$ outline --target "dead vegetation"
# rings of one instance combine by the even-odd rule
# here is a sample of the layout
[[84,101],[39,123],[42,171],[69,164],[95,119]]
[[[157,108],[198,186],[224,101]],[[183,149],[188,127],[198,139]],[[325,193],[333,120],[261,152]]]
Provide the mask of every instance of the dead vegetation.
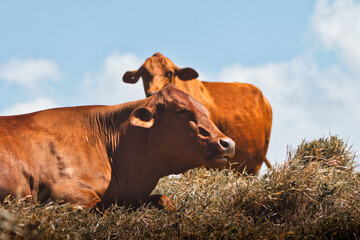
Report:
[[0,239],[360,239],[360,174],[354,167],[354,154],[344,141],[334,136],[309,142],[305,141],[295,150],[289,152],[289,156],[283,165],[276,166],[274,170],[259,177],[238,175],[228,170],[218,171],[214,170],[196,169],[187,172],[179,177],[168,177],[161,179],[154,193],[169,195],[178,211],[174,212],[145,207],[132,211],[119,207],[114,207],[103,212],[82,210],[75,205],[55,203],[38,205],[22,201],[6,201],[0,205]]

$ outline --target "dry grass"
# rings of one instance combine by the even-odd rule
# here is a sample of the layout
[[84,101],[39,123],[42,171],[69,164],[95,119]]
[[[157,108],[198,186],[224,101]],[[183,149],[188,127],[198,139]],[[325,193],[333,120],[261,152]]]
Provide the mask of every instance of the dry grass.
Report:
[[177,178],[162,178],[154,192],[168,195],[172,200],[178,211],[172,212],[146,207],[131,211],[118,207],[113,207],[102,214],[95,211],[86,211],[78,209],[73,205],[63,205],[56,203],[37,205],[21,201],[5,201],[0,207],[0,239],[360,239],[360,174],[354,168],[354,155],[346,144],[339,138],[333,136],[303,143],[295,150],[289,153],[289,159],[282,165],[276,167],[273,171],[259,177],[249,176],[241,176],[227,170],[220,171],[200,169],[191,170]]

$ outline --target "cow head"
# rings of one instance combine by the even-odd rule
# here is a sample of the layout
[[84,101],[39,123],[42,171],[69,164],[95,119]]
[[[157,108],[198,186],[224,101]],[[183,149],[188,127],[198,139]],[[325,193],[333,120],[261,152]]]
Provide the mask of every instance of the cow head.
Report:
[[225,136],[220,131],[209,118],[209,112],[203,105],[195,100],[189,95],[181,91],[174,84],[169,84],[152,97],[148,98],[146,106],[134,110],[130,117],[130,124],[139,127],[147,129],[148,133],[148,141],[151,146],[152,158],[161,161],[156,164],[167,169],[171,169],[171,173],[179,173],[194,167],[205,165],[206,167],[213,168],[221,167],[226,164],[229,158],[233,157],[235,150],[235,144],[233,140]]
[[148,58],[144,63],[138,70],[126,72],[123,77],[123,81],[126,83],[136,83],[140,77],[142,77],[146,96],[148,97],[152,95],[161,89],[167,84],[172,83],[174,84],[176,78],[181,80],[186,81],[194,79],[198,77],[198,73],[194,69],[190,68],[180,68],[175,65],[172,61],[164,56],[160,53],[155,53],[152,57]]

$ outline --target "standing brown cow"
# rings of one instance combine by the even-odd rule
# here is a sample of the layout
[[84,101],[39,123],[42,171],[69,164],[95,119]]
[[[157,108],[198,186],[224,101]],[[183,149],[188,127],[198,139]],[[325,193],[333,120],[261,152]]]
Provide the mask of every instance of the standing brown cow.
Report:
[[263,162],[271,169],[271,165],[267,159],[266,155],[269,143],[272,121],[272,110],[269,103],[258,88],[250,84],[234,82],[235,83],[207,82],[197,80],[198,74],[193,68],[179,68],[169,59],[159,53],[155,53],[152,57],[148,58],[145,62],[138,70],[126,72],[123,77],[123,81],[127,83],[136,83],[142,76],[145,93],[147,97],[152,95],[164,87],[167,83],[173,83],[180,89],[189,94],[208,108],[210,112],[210,118],[222,132],[231,137],[236,143],[236,152],[234,157],[231,161],[236,169],[241,172],[245,171],[251,174],[257,174],[260,169]]
[[167,175],[180,173],[198,166],[219,167],[225,164],[234,154],[234,142],[223,135],[210,120],[207,109],[187,94],[179,90],[173,85],[168,85],[156,94],[146,99],[113,106],[89,106],[51,109],[24,115],[0,117],[0,200],[9,195],[20,197],[30,196],[34,201],[42,201],[50,198],[61,199],[67,202],[77,203],[87,208],[91,208],[98,203],[106,207],[114,203],[138,206],[142,203],[157,201],[153,204],[166,204],[167,199],[149,196],[160,178]]

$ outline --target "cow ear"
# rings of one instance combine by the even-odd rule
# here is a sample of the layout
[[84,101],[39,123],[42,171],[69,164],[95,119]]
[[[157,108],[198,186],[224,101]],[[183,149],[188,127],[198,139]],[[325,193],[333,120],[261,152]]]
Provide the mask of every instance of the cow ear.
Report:
[[198,77],[199,76],[197,72],[194,69],[190,68],[184,68],[180,69],[176,71],[176,75],[182,80],[185,81],[194,79]]
[[140,76],[140,73],[139,75],[138,70],[134,70],[136,71],[127,71],[123,76],[123,80],[125,83],[129,83],[133,84],[137,82],[139,80]]
[[145,107],[141,108],[139,108],[134,111],[133,112],[130,117],[130,123],[131,125],[140,127],[145,128],[149,128],[153,126],[154,122],[154,114],[151,108]]

